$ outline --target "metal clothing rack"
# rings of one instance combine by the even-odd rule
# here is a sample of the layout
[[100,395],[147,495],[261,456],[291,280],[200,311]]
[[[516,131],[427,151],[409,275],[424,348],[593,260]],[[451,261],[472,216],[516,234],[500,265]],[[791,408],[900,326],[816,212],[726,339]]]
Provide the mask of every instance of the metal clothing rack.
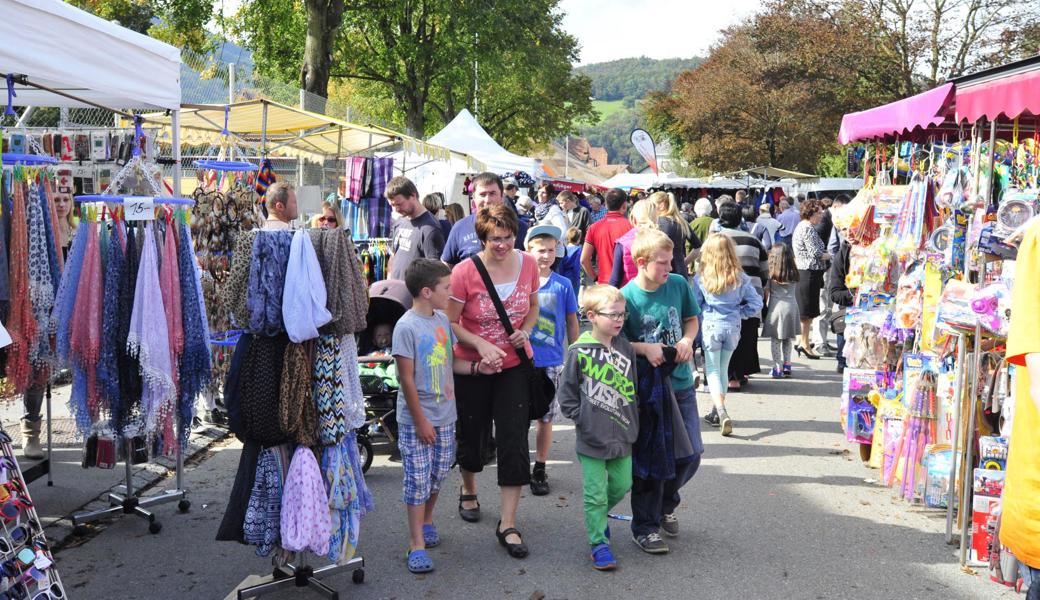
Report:
[[[75,535],[85,534],[84,524],[123,514],[132,514],[145,519],[149,522],[149,533],[156,534],[161,531],[162,525],[156,518],[155,514],[147,510],[147,507],[178,501],[178,510],[183,513],[189,511],[191,503],[186,497],[187,492],[182,486],[183,464],[183,454],[178,443],[176,470],[176,488],[172,490],[165,490],[155,496],[141,497],[135,492],[132,480],[132,452],[131,439],[125,436],[121,436],[125,453],[125,484],[116,487],[114,492],[107,493],[109,508],[72,515]],[[184,428],[184,423],[178,423],[178,428]]]
[[[109,508],[72,515],[75,534],[85,533],[84,524],[122,514],[132,514],[145,519],[149,522],[149,533],[156,534],[161,531],[162,525],[151,511],[146,511],[147,507],[178,501],[178,511],[183,512],[189,511],[191,503],[186,497],[187,492],[183,487],[183,451],[178,443],[176,454],[176,488],[172,490],[165,490],[154,496],[142,497],[135,492],[132,479],[132,451],[131,438],[121,436],[125,454],[125,484],[116,487],[114,492],[107,493]],[[76,196],[75,201],[80,203],[99,202],[109,202],[122,203],[125,199],[133,197],[98,195]],[[155,197],[149,199],[155,204],[194,205],[194,200],[182,198]],[[179,433],[186,425],[178,420],[177,428]]]
[[237,599],[242,600],[266,595],[291,588],[306,588],[320,595],[328,600],[339,600],[340,596],[339,591],[326,585],[321,579],[342,573],[353,571],[352,580],[354,584],[361,584],[364,580],[364,559],[357,555],[346,563],[341,565],[335,564],[315,569],[307,564],[306,558],[301,552],[301,561],[295,565],[291,563],[275,568],[272,581],[244,588],[237,591]]

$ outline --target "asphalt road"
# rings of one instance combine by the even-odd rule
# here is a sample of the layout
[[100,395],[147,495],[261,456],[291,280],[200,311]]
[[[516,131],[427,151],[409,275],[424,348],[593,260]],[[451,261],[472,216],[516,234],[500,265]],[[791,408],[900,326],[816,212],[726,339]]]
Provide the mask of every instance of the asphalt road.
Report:
[[[326,580],[346,598],[746,598],[1015,598],[1014,594],[978,575],[965,574],[958,568],[954,549],[944,543],[944,513],[911,507],[871,481],[878,476],[859,462],[857,449],[845,442],[837,423],[839,384],[832,360],[795,362],[795,378],[773,382],[765,369],[743,393],[732,395],[728,405],[736,426],[733,437],[721,438],[716,430],[705,427],[706,452],[701,470],[685,488],[679,511],[681,533],[666,556],[645,555],[632,542],[625,522],[612,521],[615,552],[621,568],[611,573],[595,572],[590,565],[582,518],[580,469],[574,458],[573,430],[567,422],[558,422],[550,466],[552,495],[537,498],[525,492],[518,521],[532,554],[525,560],[510,559],[493,536],[498,505],[491,467],[479,481],[484,520],[476,525],[460,521],[454,506],[460,476],[454,472],[436,514],[443,545],[430,551],[438,570],[422,577],[406,571],[407,527],[400,498],[401,468],[381,455],[367,477],[378,506],[363,522],[360,550],[366,561],[366,582],[354,586],[347,574]],[[187,471],[185,480],[194,506],[188,514],[178,514],[172,504],[157,509],[165,529],[151,536],[142,520],[127,518],[116,520],[84,543],[62,549],[56,558],[71,598],[222,599],[250,574],[270,573],[268,560],[254,556],[252,548],[213,540],[232,482],[241,446],[230,441],[215,446],[208,457]],[[267,598],[304,598],[308,594],[293,589]],[[706,393],[698,398],[702,414],[708,402]],[[615,512],[630,513],[627,498]],[[763,358],[768,355],[767,343],[760,345]]]

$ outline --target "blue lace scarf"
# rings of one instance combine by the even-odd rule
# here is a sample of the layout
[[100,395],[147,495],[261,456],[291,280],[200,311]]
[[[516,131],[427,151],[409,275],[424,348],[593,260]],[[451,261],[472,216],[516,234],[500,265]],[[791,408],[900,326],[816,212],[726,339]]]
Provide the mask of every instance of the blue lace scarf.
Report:
[[74,237],[58,289],[53,309],[52,318],[56,326],[56,348],[57,356],[63,364],[68,364],[70,356],[70,332],[76,297],[85,254],[89,227],[84,226],[78,228]]
[[201,275],[197,266],[189,230],[186,224],[180,223],[178,235],[178,261],[184,335],[184,346],[178,369],[179,382],[178,409],[180,424],[178,431],[178,441],[182,449],[186,449],[191,425],[194,414],[196,396],[210,383],[212,372],[211,354],[208,344],[209,335],[205,309],[201,288]]
[[125,346],[126,340],[120,341],[118,337],[122,306],[119,301],[120,289],[124,279],[125,260],[122,244],[122,222],[113,222],[107,250],[104,256],[105,262],[102,325],[102,335],[97,372],[98,385],[111,415],[120,412],[122,401],[120,392],[119,369],[119,348]]
[[136,226],[128,226],[126,230],[126,243],[122,276],[117,295],[120,308],[116,340],[117,360],[119,376],[119,407],[111,411],[112,425],[119,432],[125,432],[141,424],[141,406],[142,384],[138,360],[131,355],[127,348],[137,276],[140,255],[138,250]]

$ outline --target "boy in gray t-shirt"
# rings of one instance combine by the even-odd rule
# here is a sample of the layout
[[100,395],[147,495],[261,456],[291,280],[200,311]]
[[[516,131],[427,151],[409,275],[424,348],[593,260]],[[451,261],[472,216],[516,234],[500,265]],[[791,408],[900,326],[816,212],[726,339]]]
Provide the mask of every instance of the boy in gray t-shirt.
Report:
[[450,296],[450,269],[438,260],[416,258],[405,271],[405,283],[413,299],[413,306],[395,325],[392,347],[400,385],[397,404],[397,417],[399,425],[399,443],[404,471],[403,500],[407,507],[411,541],[407,568],[415,574],[433,571],[433,563],[425,550],[439,544],[440,539],[432,520],[438,493],[454,462],[456,409],[454,391],[454,372],[472,374],[478,370],[486,374],[494,371],[481,363],[454,359],[452,349],[454,338],[449,320],[443,312]]

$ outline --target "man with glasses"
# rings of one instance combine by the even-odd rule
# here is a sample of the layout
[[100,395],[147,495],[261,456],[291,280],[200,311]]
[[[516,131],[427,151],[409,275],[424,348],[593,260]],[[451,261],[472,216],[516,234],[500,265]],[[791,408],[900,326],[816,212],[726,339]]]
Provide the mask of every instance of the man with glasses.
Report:
[[[482,250],[482,246],[477,234],[475,226],[477,213],[483,208],[503,203],[503,184],[501,179],[498,175],[488,172],[483,172],[474,177],[472,181],[475,212],[465,217],[454,224],[448,237],[440,257],[443,262],[450,265],[455,265]],[[514,247],[523,251],[523,241],[526,235],[527,227],[523,220],[519,222],[519,233],[514,240]]]
[[391,179],[386,188],[385,196],[393,210],[402,216],[393,223],[391,240],[390,279],[403,280],[406,268],[417,258],[426,258],[439,259],[445,244],[444,235],[440,223],[420,202],[417,187],[407,178],[400,175]]

